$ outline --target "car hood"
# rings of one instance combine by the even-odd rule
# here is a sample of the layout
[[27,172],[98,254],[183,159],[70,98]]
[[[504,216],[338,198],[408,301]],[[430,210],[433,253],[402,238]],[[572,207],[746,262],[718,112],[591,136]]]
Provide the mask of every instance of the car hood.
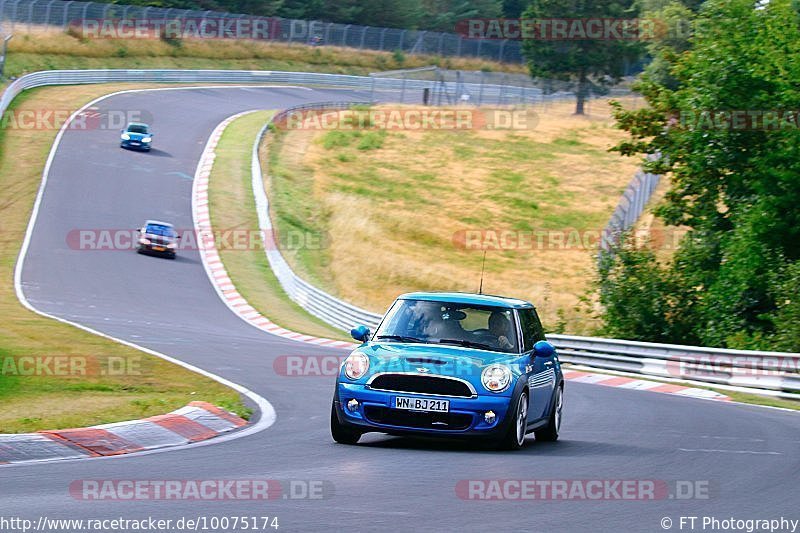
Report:
[[130,138],[130,140],[140,141],[144,138],[149,136],[149,134],[136,133],[130,132],[126,132],[126,133]]
[[370,356],[371,362],[370,373],[387,372],[408,372],[437,374],[461,377],[467,379],[471,377],[479,377],[484,367],[493,363],[505,363],[514,368],[513,362],[519,358],[519,354],[509,354],[456,346],[392,342],[369,342],[358,350]]

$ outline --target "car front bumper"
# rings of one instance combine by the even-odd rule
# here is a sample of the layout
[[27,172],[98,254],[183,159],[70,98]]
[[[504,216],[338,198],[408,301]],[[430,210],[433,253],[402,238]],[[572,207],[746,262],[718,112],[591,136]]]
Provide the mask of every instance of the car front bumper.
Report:
[[144,143],[139,141],[129,140],[122,140],[120,144],[121,147],[131,149],[149,151],[151,148],[151,143]]
[[[403,435],[410,434],[433,436],[495,437],[500,434],[504,434],[513,418],[507,415],[513,396],[484,394],[473,398],[421,395],[417,394],[372,390],[363,385],[346,383],[338,383],[334,402],[340,423],[350,426],[363,432],[380,432]],[[423,398],[449,401],[449,413],[432,413],[393,408],[397,396],[416,398]],[[359,402],[358,408],[353,412],[345,406],[352,398]],[[495,415],[494,423],[485,422],[485,414],[491,410]]]
[[[144,244],[140,243],[138,246],[138,251],[142,253],[158,255],[163,255],[173,257],[177,254],[174,248],[169,248],[156,244]],[[164,248],[162,249],[156,249],[158,248]]]

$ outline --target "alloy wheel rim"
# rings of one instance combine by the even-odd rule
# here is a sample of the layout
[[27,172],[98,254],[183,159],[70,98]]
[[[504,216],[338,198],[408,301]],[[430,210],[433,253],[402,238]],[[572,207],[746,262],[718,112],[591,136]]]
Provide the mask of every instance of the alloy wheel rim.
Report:
[[557,399],[556,411],[555,415],[556,431],[560,429],[561,420],[562,416],[563,400],[563,394],[559,388]]
[[525,432],[527,413],[527,401],[523,401],[523,399],[527,400],[527,396],[521,396],[518,409],[517,424],[517,442],[520,446],[524,442],[525,436]]

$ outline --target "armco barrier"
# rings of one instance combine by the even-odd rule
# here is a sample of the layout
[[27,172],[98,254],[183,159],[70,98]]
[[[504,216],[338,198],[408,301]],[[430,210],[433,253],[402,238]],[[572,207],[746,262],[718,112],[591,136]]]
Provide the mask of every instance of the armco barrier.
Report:
[[[433,80],[413,80],[389,78],[301,72],[267,71],[149,69],[140,70],[126,69],[105,69],[101,70],[63,70],[41,71],[25,75],[12,82],[0,98],[0,115],[4,113],[11,101],[24,90],[42,86],[59,85],[132,82],[181,83],[283,84],[343,88],[370,92],[371,98],[382,93],[416,94],[417,102],[421,102],[423,89],[455,91],[455,84],[449,88]],[[464,91],[482,92],[482,103],[487,104],[537,104],[549,100],[564,98],[563,94],[546,96],[537,88],[514,88],[515,101],[509,101],[509,93],[506,87],[501,85],[486,85],[460,84]]]
[[[800,354],[728,350],[559,335],[552,335],[548,337],[558,347],[564,361],[583,364],[610,370],[622,370],[644,374],[794,393],[800,391]],[[267,83],[345,87],[378,91],[396,91],[399,80],[325,74],[260,71],[243,71],[119,70],[88,70],[84,71],[48,71],[32,73],[15,80],[0,97],[0,114],[4,113],[11,101],[24,90],[40,86],[118,82],[248,83]],[[328,294],[296,276],[279,252],[268,248],[268,260],[281,284],[292,299],[311,313],[336,327],[347,330],[356,323],[364,324],[374,329],[380,320],[380,315],[355,307]],[[253,146],[252,176],[261,230],[271,230],[267,197],[264,191],[258,149],[261,138],[267,130],[266,125]],[[312,108],[348,105],[349,104],[313,104]]]

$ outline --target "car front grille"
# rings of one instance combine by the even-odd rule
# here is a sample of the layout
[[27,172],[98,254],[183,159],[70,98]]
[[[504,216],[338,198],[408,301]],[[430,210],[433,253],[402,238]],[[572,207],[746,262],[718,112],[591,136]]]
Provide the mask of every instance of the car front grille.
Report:
[[467,384],[459,380],[443,377],[409,374],[382,374],[373,379],[369,385],[371,389],[399,392],[434,395],[441,396],[464,397],[468,398],[474,396],[473,392]]
[[365,406],[365,416],[371,422],[383,425],[424,429],[457,431],[469,428],[473,419],[472,415],[467,414],[451,413],[419,412],[394,409],[380,406]]

